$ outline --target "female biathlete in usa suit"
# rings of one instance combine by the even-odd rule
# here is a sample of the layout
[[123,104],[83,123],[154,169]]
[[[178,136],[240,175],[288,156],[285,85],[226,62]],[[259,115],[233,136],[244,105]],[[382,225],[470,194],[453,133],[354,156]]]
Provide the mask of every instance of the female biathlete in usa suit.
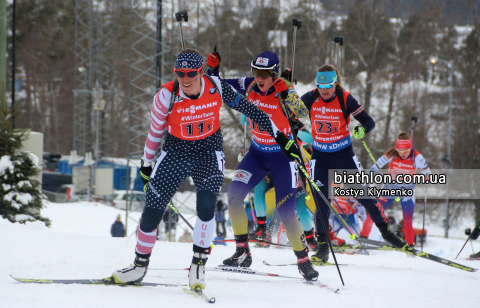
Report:
[[[290,150],[284,149],[289,141],[287,137],[277,129],[266,113],[246,100],[228,84],[215,77],[210,77],[203,74],[203,58],[197,50],[185,49],[178,55],[174,69],[178,83],[173,81],[162,86],[154,98],[151,115],[151,124],[145,147],[142,161],[141,174],[145,184],[146,202],[138,230],[135,262],[128,267],[114,272],[111,276],[116,283],[140,282],[146,274],[151,253],[156,241],[156,229],[163,216],[166,207],[177,190],[187,177],[191,176],[195,184],[197,192],[197,211],[198,215],[193,234],[193,257],[189,272],[189,285],[193,289],[206,287],[204,271],[215,229],[214,211],[217,197],[223,182],[224,172],[223,139],[220,127],[219,113],[222,103],[233,109],[243,113],[263,127],[268,135],[275,138],[286,155],[300,155],[299,149],[289,145]],[[166,136],[163,148],[152,169],[152,161],[165,131]]]
[[[228,208],[236,242],[236,251],[233,256],[223,261],[224,265],[232,266],[249,267],[253,261],[248,244],[247,223],[247,218],[243,204],[244,197],[271,172],[275,185],[276,205],[279,216],[286,230],[287,236],[297,257],[297,263],[299,271],[306,280],[315,280],[318,276],[309,259],[303,229],[296,216],[295,205],[298,171],[295,163],[287,159],[282,153],[274,138],[266,132],[262,125],[247,115],[253,138],[248,152],[238,166],[228,192]],[[264,51],[251,64],[252,72],[255,77],[247,77],[236,79],[225,79],[252,103],[268,114],[270,118],[278,129],[293,139],[289,122],[282,108],[280,100],[282,96],[286,98],[287,105],[299,116],[307,116],[307,110],[293,88],[282,78],[278,78],[279,60],[276,54],[270,51]],[[215,64],[208,61],[209,66]]]
[[[360,139],[374,128],[375,124],[373,120],[353,96],[343,89],[341,85],[341,77],[337,69],[332,65],[323,65],[318,70],[316,77],[317,88],[305,94],[301,98],[310,112],[310,118],[312,125],[312,135],[314,139],[311,166],[313,170],[313,179],[327,198],[331,183],[329,179],[329,172],[333,174],[333,169],[343,169],[358,170],[362,168],[358,159],[354,154],[348,129],[351,114],[362,124],[355,127],[353,131],[354,137]],[[388,221],[380,210],[381,206],[376,201],[374,197],[368,198],[364,197],[357,200],[365,207],[380,230],[384,239],[388,241],[395,246],[401,248],[406,247],[407,243],[391,232],[388,226]],[[318,249],[311,261],[327,261],[329,256],[329,250],[326,238],[328,230],[324,230],[317,210],[315,218],[318,245]],[[329,207],[321,198],[317,198],[320,202],[319,206],[325,225],[328,226],[329,212]],[[361,185],[357,185],[352,188],[361,188]]]

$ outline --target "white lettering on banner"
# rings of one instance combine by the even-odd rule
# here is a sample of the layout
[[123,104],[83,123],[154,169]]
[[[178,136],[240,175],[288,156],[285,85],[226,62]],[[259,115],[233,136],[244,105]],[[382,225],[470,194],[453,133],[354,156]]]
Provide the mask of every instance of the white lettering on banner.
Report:
[[316,111],[322,112],[324,114],[328,112],[342,112],[342,110],[341,109],[329,108],[324,107],[318,108],[319,107],[314,107],[313,110]]
[[260,138],[254,135],[253,138],[254,136],[255,140],[260,141],[258,142],[267,143],[274,144],[277,142],[272,138],[268,139]]
[[412,168],[412,165],[399,162],[393,162],[391,163],[397,167],[399,167],[402,168],[400,167]]
[[333,150],[339,148],[341,148],[346,145],[349,144],[349,140],[347,138],[347,140],[337,143],[330,145],[329,146],[329,150]]
[[237,169],[234,174],[233,177],[232,181],[240,181],[246,184],[248,183],[252,175],[251,173],[245,170],[239,169]]
[[277,105],[269,104],[264,103],[259,100],[248,100],[252,103],[259,107],[262,107],[270,109],[277,109]]
[[337,116],[329,116],[316,114],[315,117],[316,119],[329,120],[337,120],[341,117]]
[[193,114],[198,110],[200,110],[213,107],[219,104],[218,103],[217,101],[214,102],[202,105],[192,105],[188,108],[178,108],[177,111],[179,113],[189,113]]
[[321,137],[315,136],[318,137],[314,139],[317,139],[319,141],[325,142],[332,141],[336,141],[336,140],[344,138],[346,136],[341,135],[339,136],[335,136],[324,138],[326,137]]
[[214,115],[213,111],[212,113],[206,113],[199,115],[184,116],[182,117],[182,121],[189,121],[193,120],[200,119],[207,117],[213,116]]

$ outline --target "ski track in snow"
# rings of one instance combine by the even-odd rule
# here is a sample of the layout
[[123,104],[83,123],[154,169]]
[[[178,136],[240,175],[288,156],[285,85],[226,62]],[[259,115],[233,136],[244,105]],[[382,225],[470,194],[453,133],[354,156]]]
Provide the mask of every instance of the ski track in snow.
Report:
[[[181,287],[144,287],[140,288],[108,286],[20,284],[9,278],[10,273],[19,278],[49,278],[53,279],[102,278],[109,276],[114,270],[128,266],[134,259],[135,238],[110,238],[110,227],[118,213],[124,215],[123,211],[100,204],[83,202],[77,203],[50,204],[41,214],[52,219],[52,228],[46,228],[43,223],[12,224],[5,220],[0,220],[0,272],[1,308],[20,307],[180,307],[208,304],[184,293]],[[388,251],[372,251],[370,256],[336,254],[338,262],[352,265],[339,267],[346,285],[342,286],[335,266],[317,268],[322,282],[341,289],[337,294],[290,279],[228,273],[206,272],[207,282],[206,295],[216,297],[216,306],[245,308],[253,305],[263,307],[305,307],[311,305],[326,307],[423,307],[478,307],[479,299],[480,274],[467,272],[419,258],[408,257],[403,253]],[[157,242],[150,263],[150,268],[185,268],[189,266],[192,256],[192,244]],[[296,263],[294,253],[290,249],[251,248],[253,259],[252,269],[284,275],[300,277],[296,266],[269,267],[262,264],[263,260],[273,263]],[[449,239],[429,237],[424,250],[448,259],[453,260],[466,239]],[[150,270],[143,281],[188,284],[187,271],[160,271]],[[217,266],[234,252],[234,244],[229,242],[228,246],[215,246],[206,266]],[[476,268],[480,268],[480,261],[470,261],[464,260],[473,252],[468,243],[457,262]],[[443,235],[441,228],[428,225],[429,234]],[[451,236],[462,237],[463,229],[451,230]],[[130,220],[128,233],[132,232],[137,224]],[[480,250],[480,241],[473,241],[475,251]],[[141,213],[134,213],[134,217],[137,221]]]

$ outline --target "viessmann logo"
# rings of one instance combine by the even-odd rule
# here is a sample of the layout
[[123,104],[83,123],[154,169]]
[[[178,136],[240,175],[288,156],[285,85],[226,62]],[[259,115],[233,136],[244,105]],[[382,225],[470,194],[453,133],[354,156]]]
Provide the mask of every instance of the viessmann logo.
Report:
[[414,167],[412,165],[399,162],[395,162],[393,163],[396,167],[405,168],[410,168]]
[[216,101],[211,103],[200,105],[193,105],[188,108],[181,108],[177,109],[177,112],[180,113],[186,113],[195,114],[196,112],[196,111],[205,109],[213,107],[218,105],[218,102]]
[[260,102],[260,100],[251,100],[249,101],[259,107],[263,107],[269,109],[277,109],[277,105],[272,105]]
[[314,107],[313,109],[314,111],[318,111],[322,113],[323,114],[327,113],[327,112],[331,113],[329,112],[338,112],[336,113],[340,112],[341,114],[342,110],[341,109],[337,109],[322,107],[323,108]]

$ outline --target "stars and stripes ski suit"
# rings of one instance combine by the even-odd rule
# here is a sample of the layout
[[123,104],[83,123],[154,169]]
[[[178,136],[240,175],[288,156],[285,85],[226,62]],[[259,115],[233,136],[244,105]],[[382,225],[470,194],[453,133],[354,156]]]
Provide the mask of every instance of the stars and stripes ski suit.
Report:
[[193,179],[197,192],[197,209],[198,217],[194,228],[193,241],[194,245],[204,248],[208,248],[213,238],[215,229],[214,211],[217,198],[223,182],[224,170],[223,138],[221,132],[219,114],[220,108],[223,102],[229,107],[246,115],[261,126],[269,136],[275,136],[277,129],[269,117],[256,106],[250,103],[231,86],[217,77],[211,77],[203,76],[201,83],[201,91],[198,97],[190,98],[179,88],[173,104],[172,113],[168,115],[173,89],[173,81],[162,86],[153,99],[150,129],[145,144],[143,160],[150,164],[165,132],[165,142],[153,168],[146,192],[146,203],[139,228],[136,252],[142,254],[150,254],[155,243],[156,228],[162,218],[166,207],[184,180],[190,175]]

